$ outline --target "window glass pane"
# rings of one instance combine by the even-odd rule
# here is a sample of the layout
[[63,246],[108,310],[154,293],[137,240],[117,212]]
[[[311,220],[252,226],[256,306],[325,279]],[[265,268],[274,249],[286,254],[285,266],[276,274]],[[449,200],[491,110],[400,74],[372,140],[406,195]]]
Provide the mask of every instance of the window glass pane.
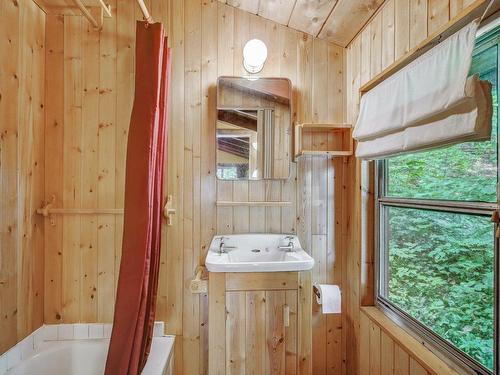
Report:
[[498,97],[497,93],[498,57],[497,44],[474,56],[471,73],[479,73],[482,79],[489,80],[493,85],[493,101],[494,109],[492,139],[487,142],[469,142],[435,150],[395,157],[387,160],[387,196],[423,199],[433,199],[496,202],[497,165]]
[[494,229],[489,217],[397,207],[386,207],[384,220],[386,259],[381,265],[381,274],[386,275],[384,283],[381,287],[381,295],[488,368],[493,369],[494,305]]

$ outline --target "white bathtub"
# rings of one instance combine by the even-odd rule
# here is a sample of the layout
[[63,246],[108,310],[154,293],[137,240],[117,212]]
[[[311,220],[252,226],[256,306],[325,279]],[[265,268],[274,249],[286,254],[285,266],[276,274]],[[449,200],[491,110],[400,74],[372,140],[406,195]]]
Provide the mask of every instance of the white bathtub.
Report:
[[[24,359],[6,373],[8,375],[100,375],[104,374],[105,363],[110,339],[84,339],[82,340],[71,340],[47,341],[40,343],[36,351],[29,357]],[[160,375],[169,374],[172,357],[174,338],[173,336],[165,336],[161,337],[154,337],[153,340],[150,354],[142,375]]]

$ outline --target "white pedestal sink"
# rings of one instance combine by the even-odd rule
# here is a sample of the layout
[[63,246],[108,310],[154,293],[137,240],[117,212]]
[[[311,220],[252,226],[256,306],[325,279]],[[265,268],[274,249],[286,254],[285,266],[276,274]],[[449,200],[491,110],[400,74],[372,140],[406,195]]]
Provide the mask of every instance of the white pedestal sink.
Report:
[[209,272],[272,272],[303,271],[312,269],[314,265],[314,259],[302,249],[300,242],[296,236],[283,234],[239,234],[237,235],[218,235],[213,238],[206,259],[205,264]]

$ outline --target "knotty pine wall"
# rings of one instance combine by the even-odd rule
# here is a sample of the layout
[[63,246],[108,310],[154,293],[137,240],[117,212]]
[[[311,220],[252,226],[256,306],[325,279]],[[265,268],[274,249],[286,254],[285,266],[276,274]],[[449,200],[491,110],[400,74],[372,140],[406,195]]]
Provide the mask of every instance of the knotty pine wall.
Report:
[[[148,3],[155,20],[163,20],[166,25],[173,53],[167,184],[166,194],[172,194],[176,214],[171,227],[164,227],[157,318],[165,321],[167,333],[178,335],[176,350],[176,374],[206,374],[208,366],[208,296],[191,294],[189,288],[196,266],[203,263],[212,236],[217,233],[270,232],[297,233],[305,247],[315,258],[314,280],[348,286],[343,243],[347,240],[347,213],[342,203],[348,190],[343,183],[347,162],[344,158],[305,157],[292,165],[290,178],[284,181],[218,182],[215,177],[215,158],[216,82],[218,75],[243,75],[242,49],[246,40],[257,37],[268,45],[269,56],[261,75],[291,78],[294,88],[294,117],[299,122],[340,122],[344,120],[344,50],[337,46],[233,8],[214,0],[159,1],[153,0]],[[99,33],[89,28],[87,21],[79,16],[47,15],[47,82],[45,200],[55,196],[55,207],[122,208],[126,139],[133,96],[135,20],[142,17],[133,0],[111,2],[115,17],[105,20],[103,30]],[[45,224],[45,321],[49,323],[72,322],[111,322],[113,314],[113,306],[121,249],[122,217],[109,215],[55,216],[55,225]],[[346,343],[344,315],[321,315],[314,306],[313,361],[315,374],[347,374],[343,348]],[[280,208],[216,207],[217,199],[242,201],[253,200],[292,201],[292,206]],[[319,149],[326,147],[326,139],[312,137],[310,146]]]
[[40,326],[43,322],[43,221],[33,213],[43,200],[44,158],[43,152],[45,39],[44,34],[45,14],[31,1],[4,0],[0,2],[1,21],[0,26],[0,137],[0,354]]
[[[386,0],[384,4],[346,49],[346,74],[347,78],[346,95],[347,122],[355,123],[358,115],[359,105],[359,88],[422,41],[473,2],[473,0]],[[361,305],[373,305],[373,250],[368,247],[373,243],[366,229],[374,223],[365,221],[370,214],[361,207],[373,200],[373,184],[366,183],[373,172],[373,164],[349,158],[345,185],[355,187],[354,195],[346,200],[346,210],[353,215],[352,225],[348,227],[348,242],[345,253],[350,285],[346,290],[350,294],[343,299],[349,300],[345,313],[350,324],[344,328],[348,341],[346,357],[350,367],[348,374],[364,374],[369,367],[369,374],[381,374],[380,359],[375,351],[385,344],[377,333],[381,329],[375,323],[371,322],[372,329],[366,328],[367,316],[362,318],[360,331]],[[416,361],[406,358],[396,374],[421,374],[409,364]]]

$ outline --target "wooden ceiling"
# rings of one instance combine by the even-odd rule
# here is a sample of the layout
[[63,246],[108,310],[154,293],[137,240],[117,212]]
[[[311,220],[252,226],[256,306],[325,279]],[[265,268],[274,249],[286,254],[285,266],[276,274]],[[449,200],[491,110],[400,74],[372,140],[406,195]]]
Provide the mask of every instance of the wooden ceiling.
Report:
[[385,0],[218,0],[229,5],[298,30],[329,41],[345,47],[350,42],[382,4]]

